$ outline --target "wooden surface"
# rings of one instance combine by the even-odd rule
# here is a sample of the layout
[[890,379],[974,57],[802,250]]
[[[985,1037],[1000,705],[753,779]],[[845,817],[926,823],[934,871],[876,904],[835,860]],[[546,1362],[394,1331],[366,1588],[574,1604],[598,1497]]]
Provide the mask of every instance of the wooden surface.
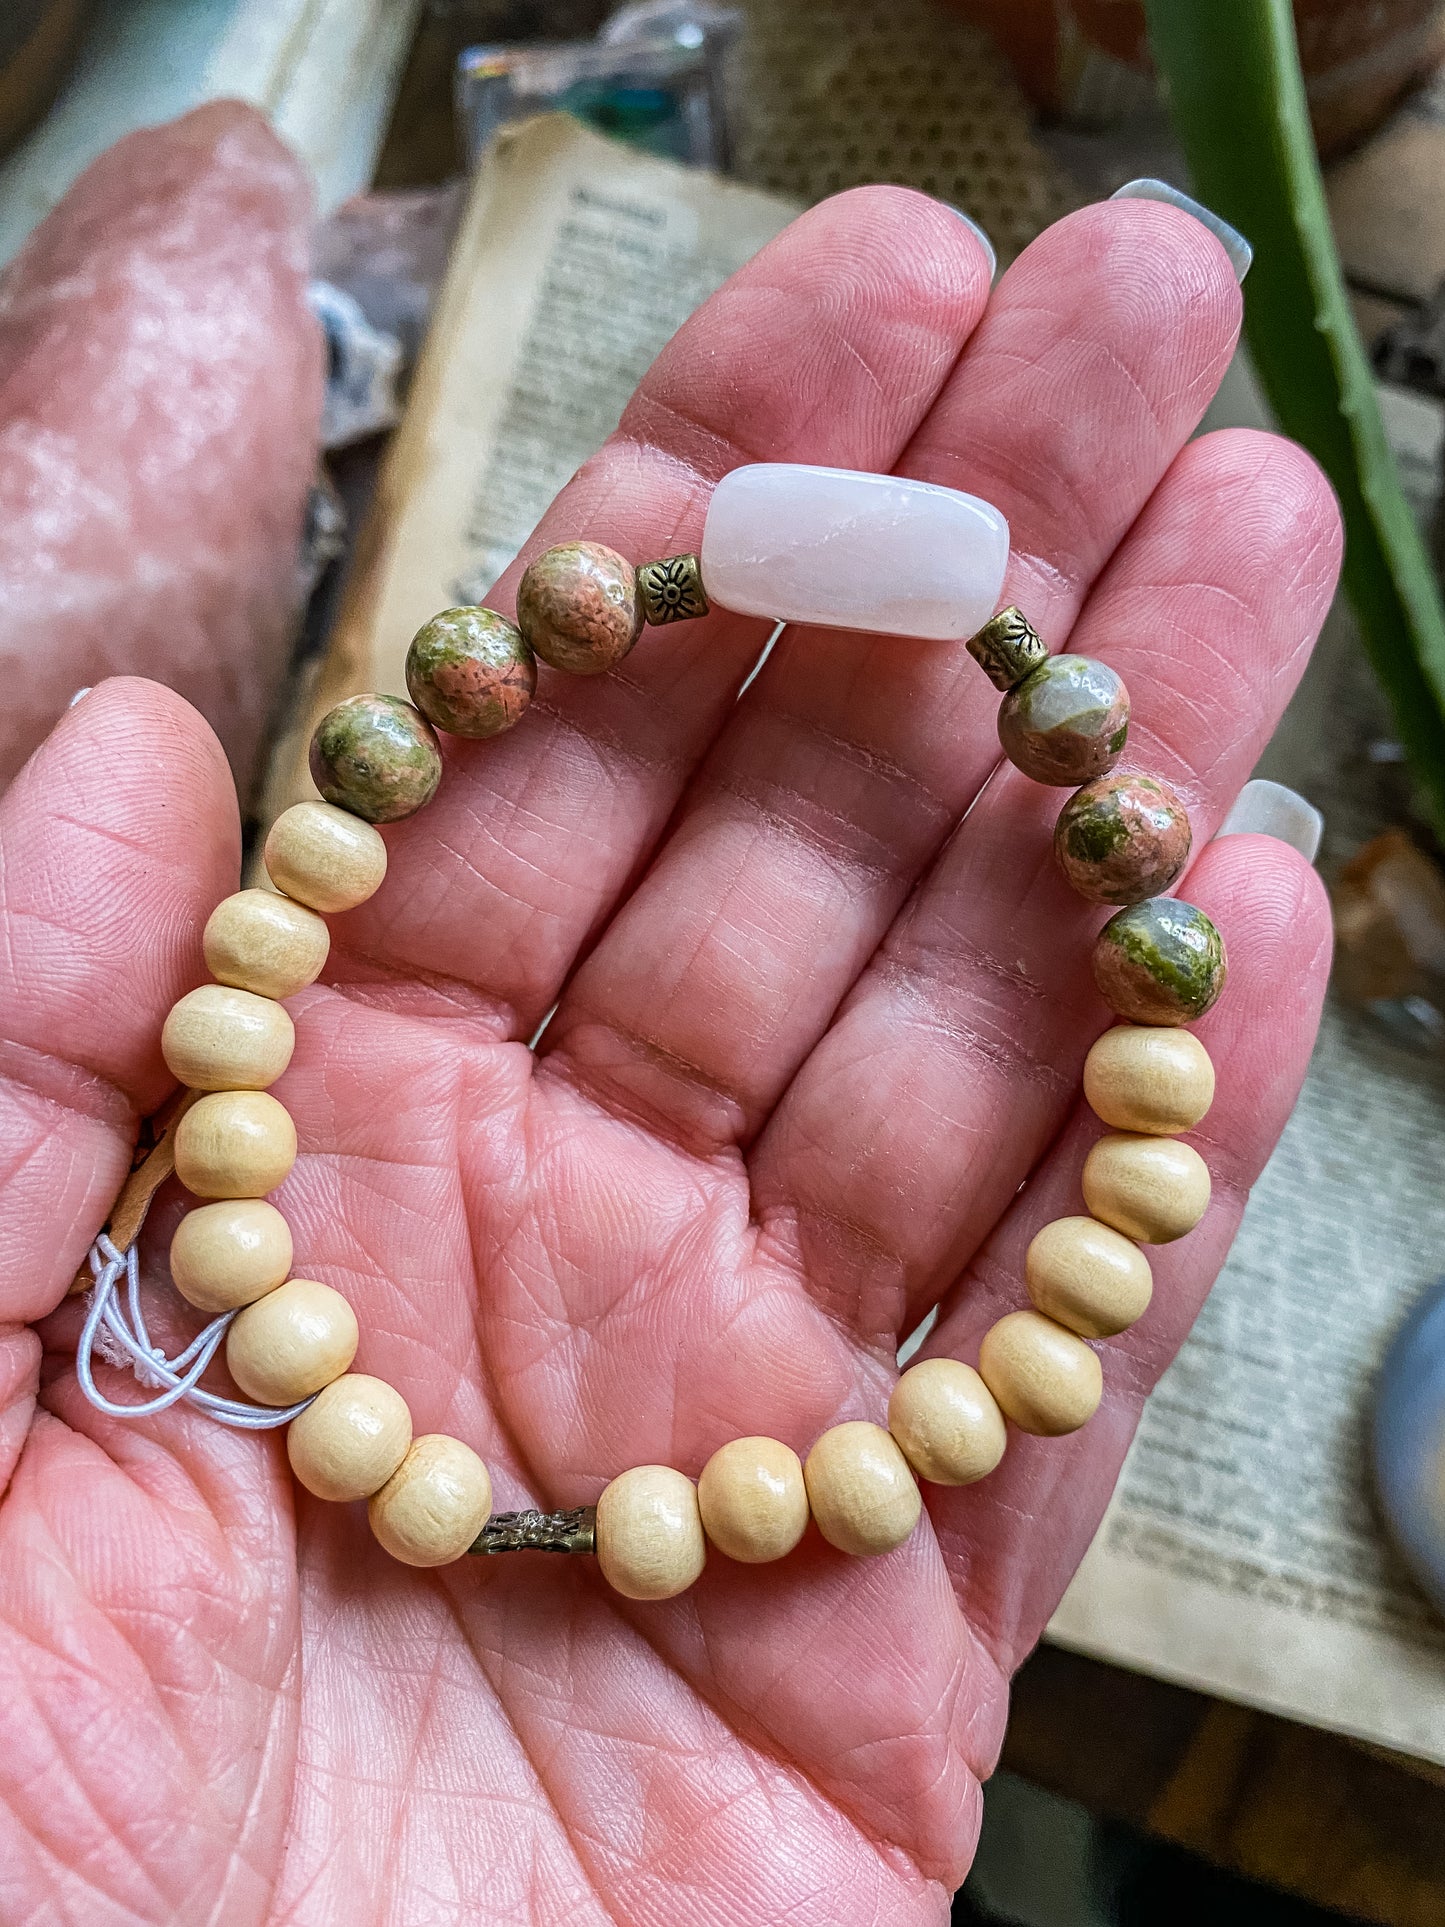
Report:
[[1440,1927],[1445,1920],[1445,1771],[1045,1646],[1028,1661],[1016,1681],[1001,1766],[1106,1818],[1122,1820],[1226,1868],[1383,1927]]

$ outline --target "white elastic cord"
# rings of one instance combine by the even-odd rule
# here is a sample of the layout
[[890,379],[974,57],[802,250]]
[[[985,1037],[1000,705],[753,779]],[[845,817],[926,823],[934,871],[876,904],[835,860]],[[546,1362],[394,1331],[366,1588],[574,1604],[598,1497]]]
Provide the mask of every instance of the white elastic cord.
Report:
[[[77,1351],[77,1373],[82,1390],[94,1407],[111,1416],[132,1419],[154,1415],[181,1401],[191,1403],[221,1423],[239,1429],[264,1430],[286,1425],[313,1401],[309,1398],[284,1409],[261,1407],[201,1390],[198,1384],[221,1345],[235,1312],[228,1312],[208,1323],[174,1359],[151,1341],[141,1303],[137,1242],[122,1253],[104,1232],[91,1247],[89,1263],[94,1282]],[[128,1362],[141,1384],[165,1387],[156,1397],[139,1404],[120,1404],[106,1397],[94,1383],[93,1354],[97,1350],[117,1364]],[[117,1293],[122,1274],[126,1278],[125,1309]]]

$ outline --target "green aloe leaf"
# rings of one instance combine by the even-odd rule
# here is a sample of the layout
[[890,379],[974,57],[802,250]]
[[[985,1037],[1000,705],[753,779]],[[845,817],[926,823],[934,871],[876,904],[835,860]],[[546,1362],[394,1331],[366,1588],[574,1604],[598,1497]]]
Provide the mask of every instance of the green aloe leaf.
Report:
[[1341,502],[1346,534],[1343,581],[1438,834],[1445,839],[1445,612],[1426,549],[1402,492],[1380,418],[1371,371],[1355,329],[1334,245],[1308,114],[1289,0],[1145,0],[1153,56],[1168,90],[1175,125],[1201,199],[1250,238],[1256,257],[1246,284],[1245,331],[1256,368],[1281,427],[1310,450],[1329,476]]

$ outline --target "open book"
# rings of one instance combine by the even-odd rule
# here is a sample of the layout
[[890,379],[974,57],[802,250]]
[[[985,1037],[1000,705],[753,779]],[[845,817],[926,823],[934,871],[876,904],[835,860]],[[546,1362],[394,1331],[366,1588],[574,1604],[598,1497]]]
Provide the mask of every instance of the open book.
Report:
[[[1445,1264],[1445,1087],[1438,1073],[1397,1056],[1342,1013],[1330,1012],[1300,1108],[1252,1201],[1238,1245],[1195,1332],[1150,1404],[1109,1514],[1050,1632],[1078,1649],[1445,1764],[1445,1628],[1400,1574],[1371,1515],[1363,1427],[1371,1375],[1385,1343],[1414,1297]],[[479,171],[404,422],[396,436],[334,638],[273,765],[268,814],[306,793],[305,744],[320,712],[359,688],[404,693],[403,659],[410,636],[438,608],[482,597],[560,486],[611,430],[639,375],[682,319],[790,218],[787,203],[614,145],[561,117],[506,131]]]

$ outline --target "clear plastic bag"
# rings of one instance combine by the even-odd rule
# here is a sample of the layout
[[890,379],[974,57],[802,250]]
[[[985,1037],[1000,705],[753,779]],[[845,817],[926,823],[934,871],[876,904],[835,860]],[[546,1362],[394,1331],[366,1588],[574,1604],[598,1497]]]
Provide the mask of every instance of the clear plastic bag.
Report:
[[458,118],[469,162],[474,163],[495,132],[508,123],[542,111],[565,110],[603,131],[656,154],[725,172],[731,159],[724,96],[724,62],[741,26],[739,14],[703,0],[645,0],[610,17],[596,40],[473,47],[459,57],[456,81]]

